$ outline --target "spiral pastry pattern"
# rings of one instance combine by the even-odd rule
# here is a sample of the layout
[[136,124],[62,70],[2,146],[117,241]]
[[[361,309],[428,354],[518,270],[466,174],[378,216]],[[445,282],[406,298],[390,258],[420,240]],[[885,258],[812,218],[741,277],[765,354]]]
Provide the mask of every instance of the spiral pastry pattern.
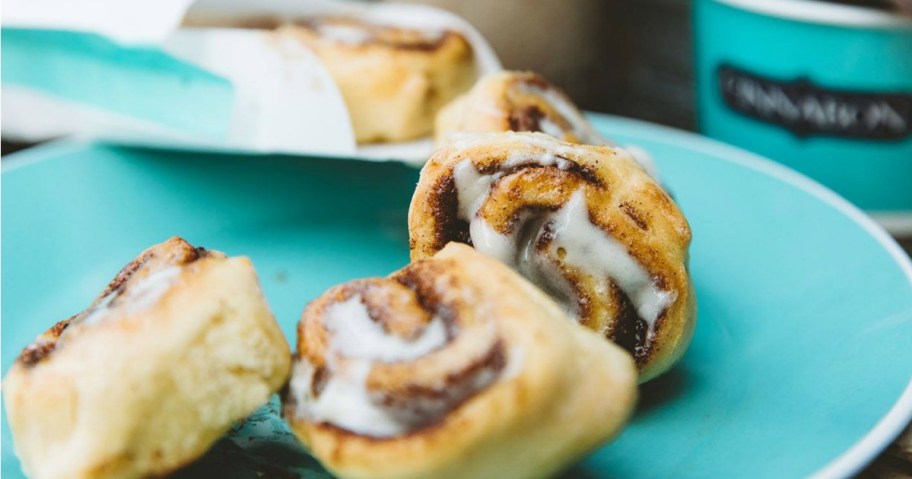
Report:
[[624,351],[567,321],[557,305],[529,283],[503,265],[463,245],[453,244],[427,260],[415,262],[385,279],[365,279],[334,287],[307,307],[298,328],[297,356],[290,384],[284,398],[284,414],[300,438],[328,468],[342,477],[501,477],[500,473],[523,478],[548,474],[615,433],[629,415],[635,396],[636,369]]
[[410,207],[409,224],[412,260],[430,257],[450,241],[464,242],[510,266],[551,295],[571,317],[628,350],[636,359],[643,382],[661,373],[682,355],[690,341],[695,319],[695,301],[687,266],[690,230],[686,219],[664,190],[622,149],[568,144],[537,132],[464,135],[436,153],[425,166]]
[[[581,111],[563,90],[536,73],[519,71],[504,71],[484,76],[467,92],[451,102],[437,115],[435,125],[435,136],[437,144],[442,146],[450,139],[465,133],[500,132],[540,132],[569,143],[595,145],[614,146],[612,142],[597,132]],[[634,159],[654,178],[658,178],[658,172],[649,154],[638,147],[629,147]]]
[[563,91],[538,74],[530,72],[505,71],[487,75],[480,79],[470,91],[448,104],[436,118],[435,135],[438,142],[442,144],[452,133],[513,131],[520,132],[542,132],[566,142],[599,145],[609,144],[608,140],[598,134],[576,106]]

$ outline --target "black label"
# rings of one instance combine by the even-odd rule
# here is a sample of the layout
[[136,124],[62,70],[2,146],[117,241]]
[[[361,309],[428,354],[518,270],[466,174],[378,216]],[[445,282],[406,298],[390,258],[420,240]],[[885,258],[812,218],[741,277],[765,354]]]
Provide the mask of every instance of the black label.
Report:
[[912,134],[912,95],[903,93],[882,93],[829,89],[818,86],[806,79],[782,81],[755,75],[728,65],[721,65],[718,70],[719,84],[725,104],[733,110],[749,117],[780,126],[801,137],[820,135],[860,139],[895,140],[906,138]]

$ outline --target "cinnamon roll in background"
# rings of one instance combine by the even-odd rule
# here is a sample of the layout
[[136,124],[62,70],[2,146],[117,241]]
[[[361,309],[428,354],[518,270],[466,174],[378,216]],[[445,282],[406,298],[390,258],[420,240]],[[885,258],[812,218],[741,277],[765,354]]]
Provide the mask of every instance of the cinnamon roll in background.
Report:
[[3,381],[3,395],[17,453],[27,475],[32,478],[126,478],[164,475],[202,455],[232,424],[248,415],[286,382],[290,367],[290,350],[262,295],[252,265],[247,258],[229,258],[218,252],[194,247],[177,237],[147,250],[121,270],[88,309],[53,326],[23,351]]
[[284,414],[299,437],[333,473],[345,478],[385,478],[548,477],[619,431],[633,409],[636,393],[636,370],[628,354],[589,331],[571,324],[556,303],[506,266],[463,245],[451,244],[433,256],[413,263],[385,279],[365,279],[334,287],[307,307],[298,326],[297,360],[284,401]]
[[368,23],[351,17],[314,17],[278,27],[278,32],[303,41],[322,61],[338,85],[350,114],[357,141],[361,143],[405,141],[431,134],[435,116],[441,107],[457,95],[469,89],[476,78],[476,66],[472,48],[462,34],[452,30],[424,30]]
[[450,134],[465,132],[490,132],[517,131],[542,132],[566,142],[598,145],[609,144],[608,140],[598,134],[584,117],[582,113],[563,91],[550,83],[542,76],[533,72],[505,71],[487,75],[478,80],[471,90],[448,104],[435,119],[435,136],[438,144],[442,144]]
[[572,318],[629,351],[637,362],[642,383],[662,373],[681,357],[690,342],[695,322],[695,298],[687,267],[691,232],[685,217],[664,190],[623,149],[569,144],[540,133],[494,133],[461,136],[436,153],[424,167],[408,213],[412,261],[431,257],[451,241],[462,242],[509,265],[553,297]]
[[[435,120],[435,142],[441,147],[450,137],[464,133],[493,132],[541,132],[570,143],[613,146],[612,142],[598,133],[579,109],[562,90],[538,74],[531,72],[506,71],[486,75],[480,79],[469,92],[460,96],[445,106]],[[646,152],[637,148],[632,151],[637,162],[654,177],[658,175],[654,164]]]

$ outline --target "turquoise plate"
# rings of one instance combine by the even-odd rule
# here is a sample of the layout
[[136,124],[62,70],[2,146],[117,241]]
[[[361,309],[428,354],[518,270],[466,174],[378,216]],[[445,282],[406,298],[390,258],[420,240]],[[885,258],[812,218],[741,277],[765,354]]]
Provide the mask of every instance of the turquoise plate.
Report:
[[[767,160],[694,135],[629,120],[595,116],[597,127],[623,143],[635,143],[652,152],[665,180],[689,218],[694,232],[691,266],[699,301],[699,323],[692,347],[674,371],[643,387],[638,413],[618,440],[593,453],[569,472],[567,477],[847,477],[860,469],[896,436],[912,415],[912,265],[893,241],[855,208],[817,184]],[[354,278],[385,275],[407,263],[406,213],[418,171],[397,164],[282,157],[259,158],[147,151],[77,143],[48,145],[4,160],[2,179],[2,356],[4,372],[24,345],[54,322],[83,308],[122,265],[146,247],[178,233],[197,244],[253,258],[267,296],[289,339],[303,306],[330,286]],[[300,452],[268,406],[222,441],[196,468],[221,467],[237,459],[246,465],[226,469],[237,475],[245,468],[287,468],[308,477],[326,475]],[[3,477],[21,477],[6,425],[3,432]],[[245,435],[265,436],[253,450],[243,448]]]

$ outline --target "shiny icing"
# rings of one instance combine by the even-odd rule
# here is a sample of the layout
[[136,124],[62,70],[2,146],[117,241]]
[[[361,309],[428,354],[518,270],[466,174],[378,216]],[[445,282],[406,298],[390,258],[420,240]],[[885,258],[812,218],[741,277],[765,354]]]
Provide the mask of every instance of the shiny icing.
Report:
[[378,437],[391,437],[405,433],[409,427],[373,399],[367,388],[367,381],[371,367],[370,361],[355,361],[333,366],[333,376],[325,385],[319,396],[315,397],[310,389],[316,369],[306,358],[302,358],[295,364],[290,387],[296,399],[297,410],[304,413],[311,421],[329,423],[357,433]]
[[[135,282],[122,291],[113,291],[107,295],[80,320],[80,323],[89,325],[98,323],[105,320],[116,309],[123,315],[136,315],[156,306],[164,295],[174,284],[182,272],[182,268],[178,266],[170,266],[153,272]],[[116,304],[111,306],[116,298]]]
[[548,245],[549,254],[556,257],[559,248],[565,251],[562,261],[566,264],[601,279],[603,289],[607,292],[609,277],[627,295],[637,310],[638,316],[648,324],[648,340],[654,339],[655,324],[661,313],[673,303],[677,296],[675,292],[664,291],[659,288],[647,270],[627,251],[626,247],[590,221],[587,203],[583,191],[576,191],[565,205],[551,215],[550,221],[553,221],[553,240]]
[[334,335],[332,344],[336,352],[348,358],[387,362],[406,361],[419,358],[442,346],[447,342],[446,327],[443,321],[438,317],[434,317],[425,327],[420,336],[410,341],[388,333],[381,324],[371,318],[367,308],[362,302],[360,296],[354,295],[346,301],[334,304],[327,308],[325,315],[329,331]]
[[565,133],[563,129],[556,123],[548,117],[542,117],[539,121],[539,125],[540,131],[551,136],[558,138],[563,138]]
[[[453,172],[459,204],[458,212],[460,219],[469,222],[469,232],[474,248],[505,263],[554,297],[573,318],[580,319],[579,300],[555,258],[563,256],[560,262],[597,279],[597,295],[609,295],[611,281],[629,297],[639,316],[647,325],[647,341],[654,340],[656,319],[676,300],[676,293],[662,290],[649,273],[629,252],[625,246],[591,222],[586,198],[583,190],[577,190],[561,208],[548,214],[534,216],[527,214],[520,218],[517,226],[505,235],[497,231],[478,213],[490,193],[492,183],[500,174],[487,175],[480,173],[468,158],[454,165]],[[568,165],[558,163],[558,154],[551,148],[541,155],[530,157],[526,154],[509,158],[506,163],[522,164],[533,163],[566,169]],[[546,254],[541,254],[536,247],[546,224],[550,225],[551,240],[547,244]],[[523,141],[543,146],[554,141],[533,135],[522,135]]]
[[[519,88],[526,93],[541,97],[546,102],[570,125],[570,133],[579,138],[582,143],[594,145],[612,145],[612,143],[597,133],[591,126],[577,107],[556,89],[527,83],[520,83]],[[544,122],[540,124],[543,132],[560,139],[564,139],[564,130],[552,122],[553,128],[549,127],[555,134],[545,130]]]
[[386,407],[368,390],[367,383],[368,377],[375,362],[393,362],[417,359],[446,344],[447,340],[446,329],[442,320],[435,317],[426,326],[418,337],[408,341],[386,332],[380,324],[373,320],[359,295],[354,295],[345,301],[331,305],[324,311],[324,321],[330,334],[326,364],[332,374],[317,398],[311,390],[315,368],[306,358],[302,358],[296,365],[290,386],[297,402],[297,408],[313,421],[329,423],[357,433],[378,437],[391,437],[405,433],[411,428],[412,422]]

